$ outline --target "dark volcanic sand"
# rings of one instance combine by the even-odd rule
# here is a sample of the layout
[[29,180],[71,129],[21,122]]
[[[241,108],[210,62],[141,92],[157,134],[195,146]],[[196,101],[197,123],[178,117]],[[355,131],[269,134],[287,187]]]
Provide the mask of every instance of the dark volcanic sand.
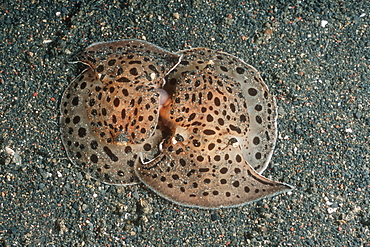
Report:
[[[253,246],[370,246],[370,144],[370,61],[370,5],[368,1],[331,1],[325,4],[302,1],[260,1],[256,2],[238,1],[161,1],[6,1],[1,4],[0,83],[0,246],[245,246],[249,244]],[[261,71],[272,93],[276,95],[279,108],[279,139],[269,169],[263,173],[270,178],[294,185],[296,189],[291,193],[260,201],[240,208],[216,210],[199,210],[178,206],[159,197],[142,185],[123,187],[109,186],[92,180],[69,162],[61,143],[58,122],[60,97],[67,86],[80,71],[78,66],[70,63],[77,53],[93,42],[116,40],[124,38],[144,39],[172,51],[195,47],[208,47],[236,55]]]

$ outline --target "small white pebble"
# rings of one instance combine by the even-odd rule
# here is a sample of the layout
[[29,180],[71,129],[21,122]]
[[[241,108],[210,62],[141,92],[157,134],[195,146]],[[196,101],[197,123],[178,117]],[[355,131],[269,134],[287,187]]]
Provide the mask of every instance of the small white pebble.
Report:
[[325,28],[325,27],[328,23],[329,22],[325,20],[321,20],[321,27]]
[[61,178],[62,177],[62,173],[58,171],[57,172],[57,177]]
[[346,130],[345,128],[345,132],[350,133],[354,132],[353,131],[351,128],[347,128]]
[[14,150],[8,147],[5,147],[5,149],[8,155],[14,156],[15,152]]
[[54,14],[58,17],[61,15],[61,11],[60,13],[59,11]]
[[43,44],[47,44],[52,42],[52,40],[43,40]]
[[329,214],[331,214],[337,211],[338,208],[328,208],[327,210]]
[[95,193],[93,195],[94,199],[95,198],[99,195]]

